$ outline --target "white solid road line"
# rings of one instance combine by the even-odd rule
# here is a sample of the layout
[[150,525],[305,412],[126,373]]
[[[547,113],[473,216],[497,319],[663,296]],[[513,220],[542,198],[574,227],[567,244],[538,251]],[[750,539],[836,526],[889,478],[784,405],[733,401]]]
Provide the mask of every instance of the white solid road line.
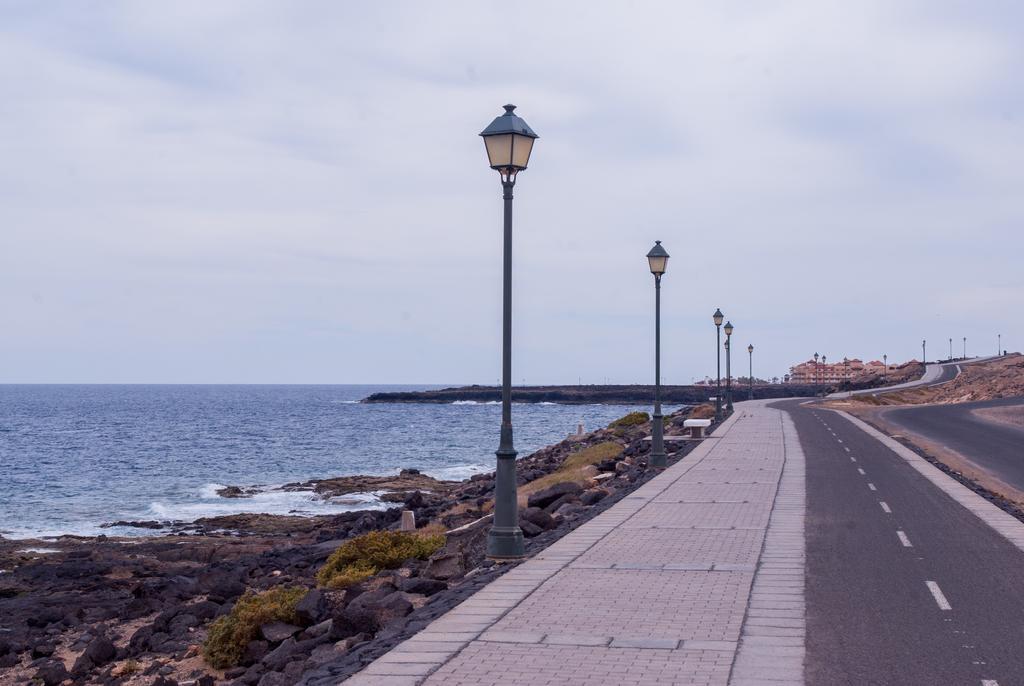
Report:
[[887,513],[891,514],[891,510],[887,503],[883,501],[880,501],[880,505],[883,511]]
[[864,470],[862,468],[858,468],[857,471],[860,473],[858,474],[864,475],[866,474]]
[[932,581],[926,581],[926,584],[940,609],[945,611],[952,610],[951,606],[936,582]]
[[868,483],[868,485],[869,489],[873,491],[877,491],[877,489],[873,483]]
[[910,541],[905,532],[901,531],[897,531],[897,535],[901,543],[905,547],[913,547]]

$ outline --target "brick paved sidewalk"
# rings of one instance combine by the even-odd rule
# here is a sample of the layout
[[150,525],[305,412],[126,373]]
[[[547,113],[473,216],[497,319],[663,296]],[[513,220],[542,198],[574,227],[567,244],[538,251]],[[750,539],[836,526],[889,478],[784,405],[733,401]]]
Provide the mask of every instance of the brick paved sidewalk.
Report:
[[736,413],[691,454],[620,502],[495,581],[345,682],[351,686],[609,684],[659,685],[664,684],[802,684],[804,648],[804,460],[789,416],[756,401],[737,404]]

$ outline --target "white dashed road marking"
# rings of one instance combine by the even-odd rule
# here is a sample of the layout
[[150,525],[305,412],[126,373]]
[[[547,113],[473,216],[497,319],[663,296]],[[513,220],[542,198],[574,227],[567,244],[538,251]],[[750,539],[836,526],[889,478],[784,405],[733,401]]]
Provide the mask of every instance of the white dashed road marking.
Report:
[[849,453],[850,451],[849,447],[845,446],[844,445],[844,450]]
[[857,461],[855,457],[851,456],[850,459],[852,462],[856,462]]
[[981,681],[981,686],[999,686],[997,681],[995,680],[991,680],[985,679]]
[[880,501],[880,505],[883,511],[887,513],[891,514],[891,510],[887,503],[883,501]]
[[840,443],[843,443],[842,439],[838,439],[837,437],[837,441]]
[[866,474],[864,470],[862,468],[858,468],[857,470],[859,474],[864,475]]
[[932,581],[926,581],[926,584],[940,609],[945,611],[952,610],[951,606],[936,582]]
[[901,543],[905,547],[913,547],[910,541],[905,532],[901,531],[897,531],[897,535]]
[[868,483],[868,485],[869,489],[873,491],[877,491],[877,489],[873,483]]

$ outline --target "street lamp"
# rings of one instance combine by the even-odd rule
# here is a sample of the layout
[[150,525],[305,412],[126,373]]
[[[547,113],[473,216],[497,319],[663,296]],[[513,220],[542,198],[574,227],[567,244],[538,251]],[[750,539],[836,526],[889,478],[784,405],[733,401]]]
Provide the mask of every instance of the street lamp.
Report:
[[821,357],[822,377],[823,375],[822,381],[825,382],[829,373],[826,361],[827,357],[824,353]]
[[748,344],[749,366],[748,379],[749,377],[749,395],[748,400],[754,400],[753,386],[752,363],[752,355],[754,348],[753,344]]
[[926,365],[927,364],[926,347],[926,340],[922,340],[922,363]]
[[952,342],[953,340],[950,336],[949,341],[949,358],[951,362],[953,358],[953,353]]
[[732,414],[733,408],[733,400],[731,386],[731,357],[730,342],[732,333],[735,328],[728,321],[723,328],[726,335],[725,350],[726,348],[726,366],[727,388],[726,392],[727,402],[727,411]]
[[887,354],[883,354],[883,383],[887,383],[887,373],[888,369],[887,362]]
[[512,210],[513,190],[518,172],[526,169],[537,134],[518,116],[514,114],[515,105],[504,105],[505,113],[492,121],[482,133],[490,167],[499,172],[503,190],[504,208],[502,392],[502,417],[495,483],[494,517],[487,541],[487,555],[492,558],[505,559],[517,559],[525,556],[522,530],[518,527],[516,461],[517,453],[513,446],[513,434],[511,418],[511,368],[512,288],[511,283],[512,259]]
[[721,326],[724,319],[724,316],[720,309],[716,308],[713,318],[716,329],[717,340],[716,347],[717,373],[716,371],[717,380],[716,403],[715,417],[716,421],[722,421],[721,384]]
[[816,351],[813,356],[814,362],[814,376],[813,385],[817,385],[820,380],[820,375],[818,363],[819,359],[819,355]]
[[848,386],[850,382],[849,361],[848,357],[844,356],[843,362],[844,366],[844,380]]
[[963,358],[965,361],[967,357],[966,352],[966,343],[967,339],[965,336],[963,339]]
[[650,270],[655,278],[656,303],[655,320],[655,387],[654,410],[652,418],[652,449],[649,464],[652,468],[663,468],[667,466],[666,456],[663,439],[663,418],[661,406],[660,365],[660,289],[661,277],[665,272],[669,255],[658,240],[647,255]]

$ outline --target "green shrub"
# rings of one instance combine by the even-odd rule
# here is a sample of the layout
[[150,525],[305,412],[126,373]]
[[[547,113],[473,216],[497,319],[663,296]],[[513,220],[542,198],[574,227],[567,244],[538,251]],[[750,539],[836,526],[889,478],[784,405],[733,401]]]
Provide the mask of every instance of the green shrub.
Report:
[[221,669],[237,665],[241,659],[248,643],[258,637],[260,625],[274,621],[280,621],[294,624],[298,622],[294,607],[308,590],[300,587],[279,587],[258,594],[247,590],[236,603],[230,613],[215,620],[210,626],[207,638],[203,645],[203,655],[208,664],[215,668]]
[[644,424],[650,420],[650,416],[645,412],[638,412],[632,412],[610,423],[608,428],[615,429],[623,429]]
[[345,542],[330,556],[317,575],[318,584],[333,588],[344,588],[369,578],[381,570],[398,568],[404,560],[413,558],[425,560],[444,545],[445,539],[443,534],[425,535],[409,532],[387,531],[373,531]]

